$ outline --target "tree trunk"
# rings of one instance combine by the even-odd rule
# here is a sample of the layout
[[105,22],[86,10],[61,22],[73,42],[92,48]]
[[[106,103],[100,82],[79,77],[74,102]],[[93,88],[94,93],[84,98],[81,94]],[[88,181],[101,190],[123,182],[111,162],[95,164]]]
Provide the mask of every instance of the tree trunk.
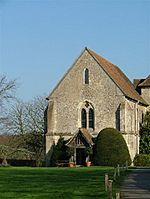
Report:
[[7,166],[8,165],[6,157],[4,157],[2,163],[3,166]]

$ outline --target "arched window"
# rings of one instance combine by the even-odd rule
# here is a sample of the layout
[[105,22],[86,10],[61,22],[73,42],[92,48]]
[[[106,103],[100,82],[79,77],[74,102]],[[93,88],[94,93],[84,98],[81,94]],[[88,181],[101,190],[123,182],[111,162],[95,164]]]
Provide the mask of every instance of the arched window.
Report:
[[86,68],[84,71],[84,82],[85,84],[89,84],[89,70]]
[[89,128],[95,129],[94,128],[94,111],[91,107],[89,110]]
[[81,122],[82,128],[87,128],[87,114],[85,109],[83,108],[81,112]]
[[93,129],[94,131],[95,127],[95,113],[93,105],[87,101],[85,101],[80,110],[81,110],[81,117],[80,119],[81,123],[80,123],[82,128]]
[[115,113],[116,121],[116,129],[120,131],[120,106],[122,105],[119,105]]

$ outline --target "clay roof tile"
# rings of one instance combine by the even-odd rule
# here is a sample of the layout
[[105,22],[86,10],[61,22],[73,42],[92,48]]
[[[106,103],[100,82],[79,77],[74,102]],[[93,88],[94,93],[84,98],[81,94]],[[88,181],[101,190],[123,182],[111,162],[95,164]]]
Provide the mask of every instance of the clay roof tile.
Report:
[[138,93],[135,89],[133,84],[131,82],[125,75],[118,67],[102,57],[91,50],[86,48],[86,49],[93,57],[97,62],[109,76],[115,83],[120,89],[124,94],[125,96],[129,98],[140,102],[145,105],[147,105],[147,104],[144,100]]

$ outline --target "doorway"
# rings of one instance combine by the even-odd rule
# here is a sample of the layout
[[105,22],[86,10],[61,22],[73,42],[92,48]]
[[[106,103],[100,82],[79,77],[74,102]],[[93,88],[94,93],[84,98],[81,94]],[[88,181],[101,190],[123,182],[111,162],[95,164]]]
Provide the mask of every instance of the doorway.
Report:
[[85,165],[86,158],[85,149],[83,148],[76,148],[76,164],[79,165]]

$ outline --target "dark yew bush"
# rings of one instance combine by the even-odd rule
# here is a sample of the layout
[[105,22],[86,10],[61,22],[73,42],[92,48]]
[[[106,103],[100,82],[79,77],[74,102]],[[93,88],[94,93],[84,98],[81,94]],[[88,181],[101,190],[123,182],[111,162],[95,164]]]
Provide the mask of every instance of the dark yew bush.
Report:
[[71,155],[74,151],[73,152],[72,148],[70,148],[65,145],[66,143],[66,142],[63,137],[60,137],[57,143],[53,148],[53,150],[50,162],[50,166],[56,166],[58,161],[63,162],[69,161],[69,159]]
[[95,155],[94,160],[95,165],[99,165],[112,166],[122,165],[126,163],[127,160],[129,165],[131,164],[131,160],[128,149],[127,145],[122,135],[118,130],[111,128],[104,128],[99,134],[96,141],[95,151]]

